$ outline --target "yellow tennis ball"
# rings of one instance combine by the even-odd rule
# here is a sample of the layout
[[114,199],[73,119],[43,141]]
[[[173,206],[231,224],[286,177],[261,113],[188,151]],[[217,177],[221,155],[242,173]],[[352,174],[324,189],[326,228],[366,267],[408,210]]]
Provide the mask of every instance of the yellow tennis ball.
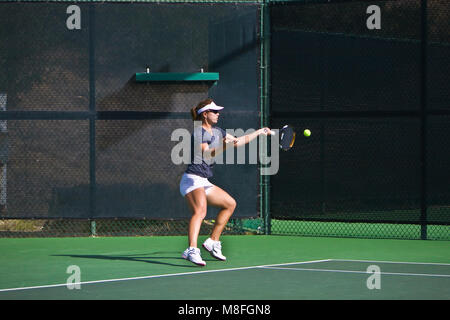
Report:
[[304,135],[305,137],[309,137],[311,135],[311,131],[309,129],[305,129],[304,131]]

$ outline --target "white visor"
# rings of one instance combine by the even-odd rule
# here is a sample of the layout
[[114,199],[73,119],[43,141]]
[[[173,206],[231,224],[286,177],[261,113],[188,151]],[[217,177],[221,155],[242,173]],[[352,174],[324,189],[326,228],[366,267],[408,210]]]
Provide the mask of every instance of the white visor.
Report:
[[205,111],[210,110],[221,110],[225,107],[218,106],[213,102],[211,102],[211,103],[203,107],[197,111],[197,114],[200,114]]

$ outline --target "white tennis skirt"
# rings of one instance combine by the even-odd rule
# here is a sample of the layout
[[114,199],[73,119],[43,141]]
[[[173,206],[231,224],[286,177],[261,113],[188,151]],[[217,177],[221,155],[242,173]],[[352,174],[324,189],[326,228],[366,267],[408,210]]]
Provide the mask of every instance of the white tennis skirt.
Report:
[[190,192],[196,189],[204,187],[203,188],[205,189],[205,193],[208,194],[208,193],[214,185],[210,182],[209,182],[207,178],[201,177],[197,175],[193,174],[184,173],[181,179],[180,184],[180,192],[183,197]]

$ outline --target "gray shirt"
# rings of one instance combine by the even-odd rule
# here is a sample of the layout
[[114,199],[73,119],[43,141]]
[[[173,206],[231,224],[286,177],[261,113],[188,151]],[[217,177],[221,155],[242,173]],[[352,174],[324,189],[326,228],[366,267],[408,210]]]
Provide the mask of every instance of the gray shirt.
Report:
[[210,149],[220,147],[223,141],[226,136],[226,131],[218,127],[212,127],[212,134],[210,133],[202,127],[196,127],[191,137],[191,164],[189,164],[185,172],[190,174],[194,174],[205,178],[209,178],[213,176],[212,168],[213,168],[215,162],[214,158],[210,159],[203,159],[200,144],[207,143]]

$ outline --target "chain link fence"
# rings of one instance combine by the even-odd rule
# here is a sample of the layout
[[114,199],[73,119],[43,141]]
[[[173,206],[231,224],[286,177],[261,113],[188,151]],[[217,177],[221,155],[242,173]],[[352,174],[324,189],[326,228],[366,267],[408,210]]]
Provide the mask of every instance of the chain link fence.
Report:
[[[0,2],[0,22],[0,41],[5,44],[0,50],[0,237],[186,235],[189,212],[178,191],[178,181],[185,167],[170,163],[170,134],[176,128],[193,129],[188,110],[203,98],[212,97],[225,106],[232,106],[233,112],[222,114],[222,128],[259,128],[267,117],[274,129],[288,123],[297,128],[299,136],[293,149],[280,155],[280,171],[270,178],[270,188],[267,194],[256,165],[218,166],[215,174],[219,184],[237,199],[239,207],[224,234],[266,234],[450,240],[450,205],[448,136],[450,125],[449,85],[450,63],[450,4],[443,0],[353,1],[348,0],[268,1],[225,1],[94,1]],[[206,82],[136,83],[134,73],[144,72],[147,66],[154,72],[219,72],[219,84]],[[208,235],[214,222],[215,210],[210,210],[200,232]],[[79,7],[80,29],[72,18],[71,4]],[[300,135],[306,127],[313,132],[307,140]],[[268,92],[270,110],[264,109]]]
[[[0,2],[0,41],[4,44],[0,50],[0,84],[1,158],[2,162],[0,236],[11,237],[146,235],[187,235],[189,211],[179,192],[179,181],[186,166],[173,164],[171,153],[176,141],[171,141],[171,134],[176,129],[193,130],[193,124],[189,110],[200,101],[210,97],[228,107],[220,118],[223,128],[259,128],[259,107],[260,7],[256,2],[225,3],[153,2],[90,1],[18,2]],[[233,171],[218,164],[215,175],[218,184],[235,196],[240,206],[224,233],[243,234],[250,230],[244,223],[252,225],[259,222],[258,172],[256,165],[233,166]],[[145,72],[148,66],[151,73],[184,73],[217,72],[221,76],[218,84],[206,81],[136,82],[135,74]],[[217,210],[211,209],[202,227],[201,234],[210,233]]]
[[306,1],[275,3],[271,6],[272,32],[271,120],[274,128],[289,122],[301,132],[308,127],[312,132],[312,137],[297,139],[296,149],[280,158],[280,173],[273,177],[271,198],[272,234],[327,235],[387,238],[449,239],[450,195],[448,184],[448,144],[445,140],[449,126],[449,66],[450,4],[445,1]]

